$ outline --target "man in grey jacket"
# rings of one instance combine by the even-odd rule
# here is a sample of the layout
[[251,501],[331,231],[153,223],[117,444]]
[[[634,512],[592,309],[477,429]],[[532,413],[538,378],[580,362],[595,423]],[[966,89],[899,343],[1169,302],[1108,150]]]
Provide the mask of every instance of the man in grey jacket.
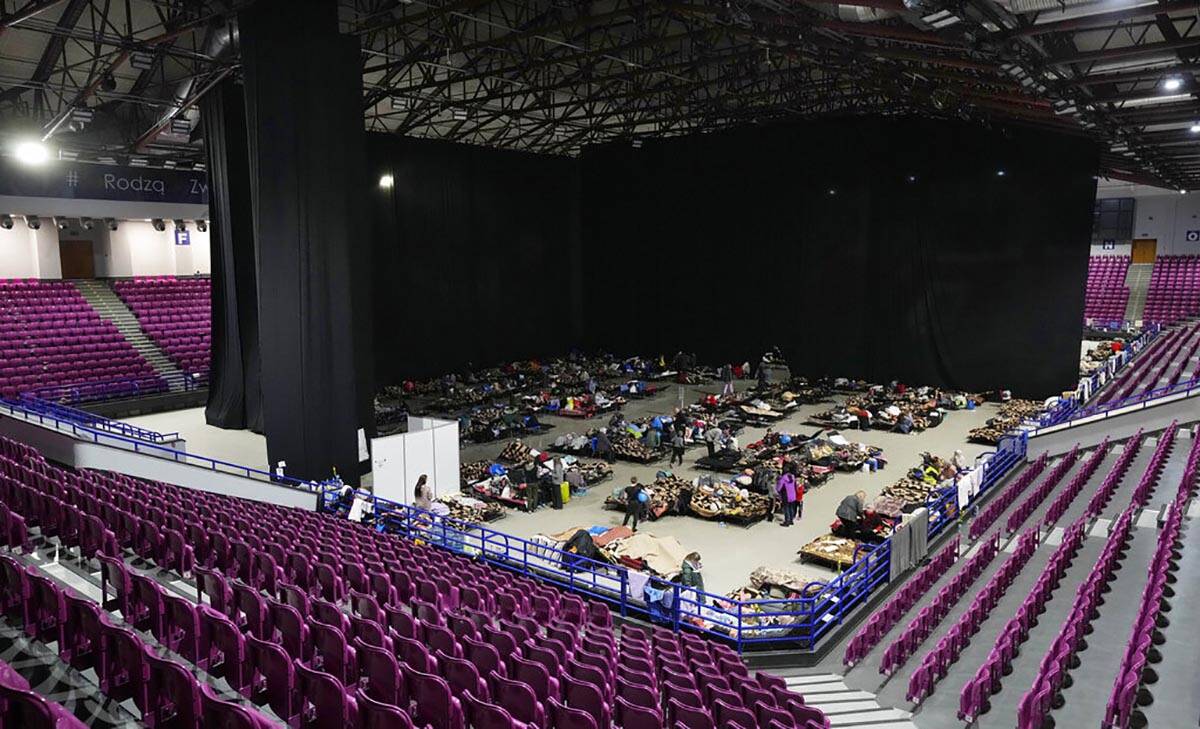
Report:
[[866,493],[860,490],[854,494],[849,495],[842,500],[836,511],[836,516],[841,523],[843,536],[856,539],[861,536],[862,524],[865,513],[865,505]]

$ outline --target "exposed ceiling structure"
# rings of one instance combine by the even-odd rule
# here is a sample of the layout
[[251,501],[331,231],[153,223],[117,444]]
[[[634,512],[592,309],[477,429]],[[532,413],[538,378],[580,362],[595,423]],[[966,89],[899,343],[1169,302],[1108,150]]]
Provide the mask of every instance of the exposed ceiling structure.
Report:
[[[1200,189],[1200,0],[756,0],[647,2],[632,0],[338,0],[344,32],[358,34],[363,47],[364,115],[368,129],[552,154],[574,154],[586,143],[673,135],[778,119],[854,113],[914,113],[1026,124],[1092,137],[1102,143],[1104,175],[1171,188]],[[182,164],[203,159],[195,133],[195,101],[218,80],[238,72],[236,41],[230,22],[243,0],[0,0],[0,132],[36,132],[80,154]]]

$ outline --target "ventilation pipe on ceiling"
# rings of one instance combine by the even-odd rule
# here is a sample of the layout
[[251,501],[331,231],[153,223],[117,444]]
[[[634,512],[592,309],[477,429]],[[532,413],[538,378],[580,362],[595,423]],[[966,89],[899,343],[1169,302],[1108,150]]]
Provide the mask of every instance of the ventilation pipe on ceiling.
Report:
[[[232,22],[226,22],[220,24],[212,25],[207,29],[201,52],[207,57],[216,60],[224,55],[238,44],[238,30]],[[183,106],[192,95],[197,83],[197,77],[193,76],[182,81],[174,88],[172,105],[162,116],[159,123],[164,124],[177,115],[181,113]]]
[[[1097,11],[1114,9],[1114,3],[1106,0],[1000,0],[999,4],[1013,14],[1024,14],[1049,11],[1063,11],[1068,9],[1091,5],[1104,6],[1098,7]],[[1130,8],[1141,3],[1129,3]]]

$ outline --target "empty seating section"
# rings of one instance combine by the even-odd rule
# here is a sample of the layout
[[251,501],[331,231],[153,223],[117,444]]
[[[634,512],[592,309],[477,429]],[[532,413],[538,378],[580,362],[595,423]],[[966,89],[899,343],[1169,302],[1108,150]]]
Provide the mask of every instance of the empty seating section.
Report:
[[[221,677],[246,700],[236,704],[225,701],[212,711],[240,711],[250,717],[238,726],[255,727],[272,715],[296,727],[583,727],[762,727],[829,728],[829,720],[777,677],[749,673],[737,654],[725,645],[659,628],[614,627],[609,608],[457,555],[323,515],[97,472],[60,470],[27,446],[0,438],[0,545],[22,549],[42,537],[100,563],[105,607],[210,676]],[[144,712],[161,710],[164,702],[183,701],[202,718],[182,726],[235,726],[208,719],[208,687],[164,665],[134,641],[138,636],[101,618],[89,629],[69,611],[57,620],[65,636],[59,652],[73,660],[85,637],[99,640],[101,688],[136,698]],[[197,600],[182,599],[152,577],[161,569],[195,582]],[[14,611],[39,612],[0,574],[0,599]],[[103,664],[109,644],[127,669],[114,678]],[[157,569],[143,573],[126,558],[153,562]],[[37,629],[53,630],[50,618]]]
[[[1106,440],[1086,451],[1077,446],[1050,463],[1045,454],[1025,465],[974,521],[969,532],[974,543],[962,558],[957,540],[936,555],[929,565],[902,585],[896,595],[872,615],[847,643],[843,663],[851,669],[876,659],[880,675],[903,678],[903,697],[924,710],[945,711],[970,724],[998,706],[1007,714],[987,719],[988,726],[1017,724],[1018,729],[1042,729],[1053,708],[1061,706],[1067,672],[1079,665],[1084,635],[1089,632],[1129,543],[1140,530],[1139,511],[1159,502],[1154,496],[1181,439],[1178,425],[1173,423],[1149,440],[1140,430],[1118,445]],[[1200,440],[1193,434],[1181,480],[1153,558],[1139,614],[1128,618],[1134,624],[1117,676],[1103,675],[1104,682],[1114,681],[1103,727],[1127,729],[1146,688],[1146,663],[1156,660],[1158,613],[1171,566],[1179,557],[1181,523],[1200,468]],[[1025,675],[1037,675],[1032,688],[1017,701],[1013,694],[1003,702],[991,701],[1020,661]],[[940,682],[951,682],[954,693],[929,703]],[[1102,546],[1090,547],[1089,534],[1106,539]],[[920,650],[925,655],[909,669],[906,665]],[[1072,520],[1060,529],[1055,526],[1064,518]],[[1005,534],[1022,530],[1006,543]],[[1089,561],[1075,566],[1085,553]]]
[[113,288],[134,314],[146,333],[184,373],[208,375],[210,361],[211,329],[211,280],[206,277],[186,278],[162,277],[117,280],[113,282]]
[[1125,284],[1127,271],[1131,260],[1128,256],[1092,256],[1089,260],[1088,276],[1086,285],[1085,308],[1085,320],[1101,323],[1120,322],[1124,319],[1129,295],[1129,291]]
[[107,380],[136,380],[141,382],[143,390],[165,389],[151,366],[125,339],[112,323],[100,317],[70,282],[29,279],[0,279],[0,395],[7,397],[42,387],[63,386],[89,387]]
[[1193,357],[1200,351],[1200,321],[1183,324],[1163,333],[1147,347],[1110,383],[1097,394],[1095,406],[1114,403],[1122,400],[1148,397],[1151,393],[1192,381],[1200,376],[1200,362],[1193,361]]
[[1200,313],[1200,256],[1168,255],[1156,257],[1147,291],[1143,320],[1151,322],[1170,323]]

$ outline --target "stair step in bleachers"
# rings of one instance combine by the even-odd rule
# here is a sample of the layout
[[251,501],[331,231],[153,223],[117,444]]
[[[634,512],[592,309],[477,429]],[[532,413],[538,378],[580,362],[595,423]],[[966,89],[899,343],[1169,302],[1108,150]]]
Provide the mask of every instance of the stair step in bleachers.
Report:
[[113,289],[132,311],[145,332],[183,372],[191,374],[207,374],[210,366],[211,332],[211,282],[209,278],[141,277],[114,281]]

